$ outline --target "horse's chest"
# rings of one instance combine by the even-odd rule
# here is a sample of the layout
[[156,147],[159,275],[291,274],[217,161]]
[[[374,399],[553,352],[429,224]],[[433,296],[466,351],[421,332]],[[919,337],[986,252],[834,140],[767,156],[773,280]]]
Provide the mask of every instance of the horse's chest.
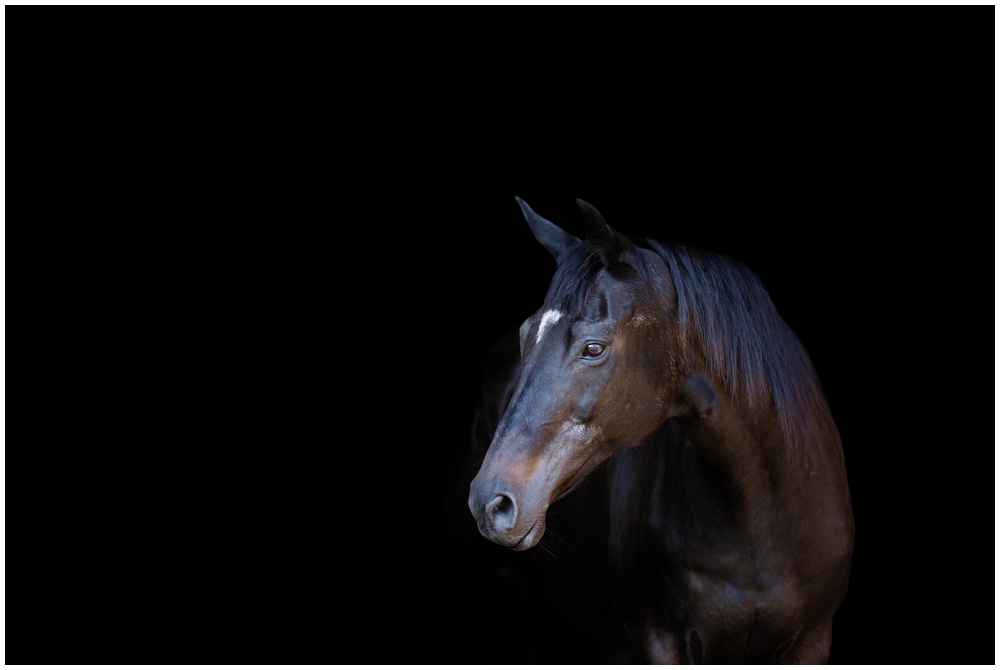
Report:
[[720,576],[693,569],[684,571],[678,591],[684,594],[679,613],[685,627],[697,630],[703,644],[705,660],[752,659],[779,646],[786,639],[794,635],[802,604],[798,591],[779,574]]
[[727,646],[734,644],[738,647],[740,643],[739,638],[746,639],[746,634],[752,626],[756,603],[756,595],[752,589],[739,587],[728,580],[715,578],[697,571],[688,571],[684,576],[684,583],[681,590],[684,594],[680,615],[687,627],[698,629],[701,636],[706,642],[711,640],[716,648],[720,640],[724,640]]

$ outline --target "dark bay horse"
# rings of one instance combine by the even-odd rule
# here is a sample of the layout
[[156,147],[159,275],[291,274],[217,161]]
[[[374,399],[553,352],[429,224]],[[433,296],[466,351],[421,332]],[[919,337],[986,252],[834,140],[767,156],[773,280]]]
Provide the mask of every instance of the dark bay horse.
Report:
[[477,429],[491,440],[467,501],[484,538],[519,552],[534,547],[545,534],[549,506],[579,486],[592,471],[600,484],[587,495],[587,513],[572,520],[577,527],[592,526],[606,569],[610,596],[628,634],[631,660],[640,663],[824,663],[830,654],[832,618],[847,590],[854,539],[854,523],[840,438],[807,352],[779,315],[758,278],[743,264],[723,256],[650,240],[632,240],[611,228],[596,209],[581,200],[587,239],[579,240],[518,201],[535,237],[556,259],[557,267],[542,305],[519,329],[519,360],[502,365],[491,406],[480,406]]

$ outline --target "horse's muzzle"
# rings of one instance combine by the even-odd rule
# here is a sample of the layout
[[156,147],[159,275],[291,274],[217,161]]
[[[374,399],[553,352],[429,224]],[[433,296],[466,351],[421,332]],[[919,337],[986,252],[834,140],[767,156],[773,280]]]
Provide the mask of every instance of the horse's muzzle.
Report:
[[469,507],[476,520],[481,534],[486,538],[498,544],[516,550],[523,550],[534,546],[544,532],[544,516],[533,523],[525,523],[526,519],[520,518],[517,497],[507,492],[498,492],[482,493],[485,489],[477,486],[475,480],[470,490]]

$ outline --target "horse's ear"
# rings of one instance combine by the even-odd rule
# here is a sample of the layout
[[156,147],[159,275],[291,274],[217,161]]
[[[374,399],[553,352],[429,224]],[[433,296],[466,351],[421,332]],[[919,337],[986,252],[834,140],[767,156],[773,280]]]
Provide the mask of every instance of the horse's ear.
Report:
[[622,257],[634,247],[625,237],[610,227],[597,209],[585,201],[578,199],[576,201],[584,216],[584,224],[588,239],[598,251],[606,266],[614,269],[626,260]]
[[536,239],[558,260],[561,254],[579,240],[575,237],[564,231],[555,224],[538,215],[521,198],[515,197]]

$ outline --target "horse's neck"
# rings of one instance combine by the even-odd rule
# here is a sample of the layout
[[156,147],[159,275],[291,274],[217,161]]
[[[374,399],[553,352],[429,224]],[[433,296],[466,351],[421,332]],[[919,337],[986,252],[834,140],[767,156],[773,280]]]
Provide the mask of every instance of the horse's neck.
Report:
[[[779,465],[787,460],[789,447],[781,429],[780,422],[773,406],[749,410],[745,404],[719,391],[712,410],[704,417],[696,415],[678,418],[678,422],[695,447],[700,461],[713,474],[713,480],[722,482],[733,505],[749,511],[758,504],[766,504],[763,494],[775,485],[774,475],[783,469]],[[721,385],[715,382],[714,387],[721,390]]]

